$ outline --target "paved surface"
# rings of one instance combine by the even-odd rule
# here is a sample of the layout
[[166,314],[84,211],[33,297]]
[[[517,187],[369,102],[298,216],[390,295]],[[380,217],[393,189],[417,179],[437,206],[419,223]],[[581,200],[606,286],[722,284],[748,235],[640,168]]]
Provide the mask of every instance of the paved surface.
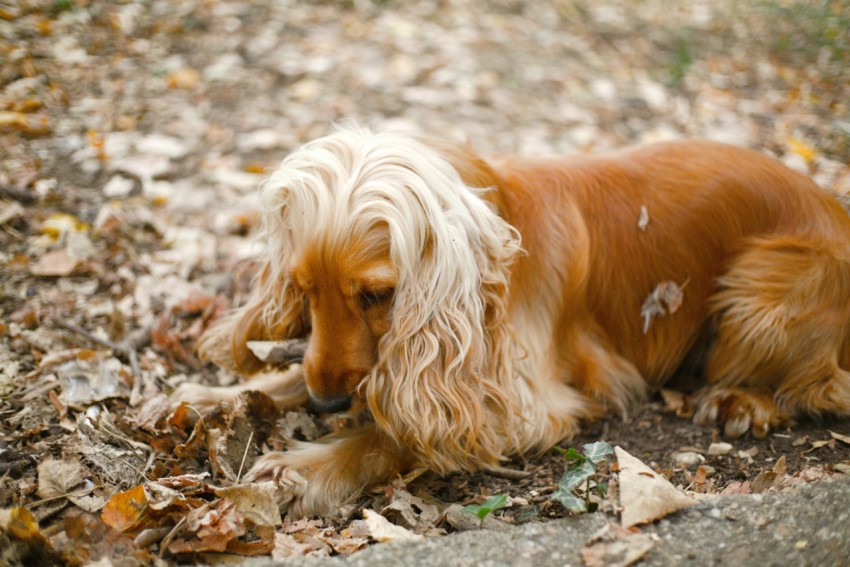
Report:
[[[641,529],[641,533],[648,534],[655,544],[638,565],[661,566],[681,565],[778,566],[850,566],[850,481],[842,479],[795,487],[784,492],[759,495],[739,495],[714,498]],[[607,525],[611,517],[600,513],[542,524],[526,524],[508,532],[473,531],[412,543],[399,542],[377,545],[346,558],[301,558],[276,561],[265,559],[245,563],[251,567],[342,565],[375,567],[382,566],[545,566],[584,565],[580,551],[590,539]]]

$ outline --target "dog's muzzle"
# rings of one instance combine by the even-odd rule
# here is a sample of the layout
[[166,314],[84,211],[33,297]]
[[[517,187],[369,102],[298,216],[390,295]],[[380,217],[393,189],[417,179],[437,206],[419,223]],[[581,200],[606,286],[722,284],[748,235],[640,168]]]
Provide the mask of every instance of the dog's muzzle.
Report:
[[352,397],[349,395],[342,395],[326,397],[315,397],[311,395],[310,398],[310,404],[315,410],[321,413],[334,413],[346,411],[352,406]]

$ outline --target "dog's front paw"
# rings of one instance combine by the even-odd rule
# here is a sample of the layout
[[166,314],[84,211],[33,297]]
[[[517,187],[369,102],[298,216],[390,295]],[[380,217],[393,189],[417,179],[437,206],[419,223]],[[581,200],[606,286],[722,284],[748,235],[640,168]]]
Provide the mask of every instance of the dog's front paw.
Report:
[[758,392],[735,388],[714,388],[706,391],[697,397],[697,409],[693,419],[696,424],[703,425],[722,424],[724,433],[727,437],[736,438],[751,430],[755,438],[764,438],[769,431],[787,420],[774,401],[772,396]]
[[220,403],[232,401],[233,396],[230,393],[228,388],[224,387],[213,387],[195,383],[187,382],[182,384],[171,393],[170,398],[170,403],[172,410],[178,407],[181,403],[185,403],[201,413],[206,413]]
[[255,482],[272,481],[276,486],[275,498],[282,515],[292,509],[294,504],[300,501],[307,491],[308,483],[304,476],[295,469],[288,466],[286,454],[281,452],[274,452],[263,456],[258,460],[245,476],[246,482]]

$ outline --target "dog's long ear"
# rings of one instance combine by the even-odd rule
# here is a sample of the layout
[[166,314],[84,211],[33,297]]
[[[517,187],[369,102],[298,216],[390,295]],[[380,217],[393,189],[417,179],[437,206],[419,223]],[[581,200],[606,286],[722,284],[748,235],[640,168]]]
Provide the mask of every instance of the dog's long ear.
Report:
[[[520,251],[518,233],[481,198],[483,192],[467,188],[446,160],[414,172],[423,179],[406,188],[411,210],[415,210],[424,240],[417,259],[402,257],[411,247],[391,242],[391,254],[400,274],[393,306],[391,327],[380,343],[378,364],[363,385],[366,400],[378,426],[439,472],[494,465],[513,442],[518,401],[512,398],[508,382],[514,378],[511,364],[512,332],[507,320],[506,303],[511,264]],[[435,174],[441,167],[450,170],[447,175]]]
[[266,260],[255,277],[249,297],[245,304],[216,320],[200,338],[196,347],[201,358],[228,369],[245,374],[255,373],[264,367],[264,363],[253,354],[246,343],[252,340],[276,340],[306,335],[307,315],[303,294],[289,284],[285,279],[275,275],[270,261]]
[[276,340],[306,336],[309,329],[309,316],[305,295],[289,281],[288,269],[293,253],[293,228],[290,221],[288,202],[290,195],[288,171],[282,167],[270,176],[260,189],[261,211],[261,224],[257,239],[266,246],[261,255],[262,263],[254,279],[249,297],[245,304],[215,322],[199,340],[196,349],[202,359],[211,361],[223,367],[245,374],[250,374],[262,370],[265,365],[251,352],[246,343],[251,340]]

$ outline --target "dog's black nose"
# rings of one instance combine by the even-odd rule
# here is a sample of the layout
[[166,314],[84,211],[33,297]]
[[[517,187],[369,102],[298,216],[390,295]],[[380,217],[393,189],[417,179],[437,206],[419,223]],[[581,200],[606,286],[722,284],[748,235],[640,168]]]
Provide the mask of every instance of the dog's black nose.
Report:
[[351,407],[352,399],[350,395],[337,395],[339,396],[318,397],[310,396],[310,403],[315,410],[322,413],[333,413],[346,411]]

